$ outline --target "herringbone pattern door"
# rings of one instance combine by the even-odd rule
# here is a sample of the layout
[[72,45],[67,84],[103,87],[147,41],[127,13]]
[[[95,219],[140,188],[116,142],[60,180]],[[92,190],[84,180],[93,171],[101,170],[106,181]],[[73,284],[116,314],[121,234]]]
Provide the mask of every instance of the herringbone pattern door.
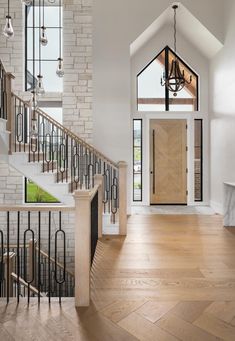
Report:
[[150,149],[151,171],[151,184],[150,182],[151,190],[151,204],[187,204],[187,130],[186,120],[150,120]]

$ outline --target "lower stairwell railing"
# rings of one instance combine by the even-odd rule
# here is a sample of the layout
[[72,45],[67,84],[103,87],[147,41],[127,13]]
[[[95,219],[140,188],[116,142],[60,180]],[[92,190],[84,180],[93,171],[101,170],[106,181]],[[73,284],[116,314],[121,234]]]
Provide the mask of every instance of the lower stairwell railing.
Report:
[[[75,297],[75,306],[88,306],[90,302],[90,280],[92,264],[94,260],[97,242],[102,235],[102,217],[103,195],[102,184],[103,176],[95,176],[94,188],[87,190],[79,190],[74,192],[75,207],[69,207],[57,205],[49,206],[0,206],[0,217],[1,221],[0,234],[0,297],[5,298],[7,302],[14,297],[18,303],[21,297],[27,297],[28,304],[35,296],[40,304],[41,297],[47,297],[49,304],[52,297],[57,297],[60,303],[63,297]],[[74,226],[68,226],[68,221],[74,221]],[[74,242],[74,248],[68,250],[68,246]],[[68,219],[67,214],[73,214],[72,219]]]
[[74,255],[72,258],[70,250],[70,262],[68,262],[68,253],[67,248],[69,240],[73,240],[73,234],[68,235],[63,217],[74,211],[74,207],[54,206],[0,206],[1,227],[0,228],[0,296],[5,297],[8,303],[11,297],[16,297],[17,301],[26,296],[29,303],[31,298],[37,296],[39,303],[42,296],[48,297],[49,303],[52,297],[58,297],[60,302],[62,297],[74,296]]

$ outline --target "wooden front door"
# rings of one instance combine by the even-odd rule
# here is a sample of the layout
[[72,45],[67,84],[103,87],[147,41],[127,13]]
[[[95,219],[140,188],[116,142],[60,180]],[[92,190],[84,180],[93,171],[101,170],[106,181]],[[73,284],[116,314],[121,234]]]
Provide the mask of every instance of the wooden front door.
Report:
[[151,204],[187,204],[187,124],[186,120],[169,120],[150,120],[150,157],[151,163],[150,168],[151,172],[150,181]]

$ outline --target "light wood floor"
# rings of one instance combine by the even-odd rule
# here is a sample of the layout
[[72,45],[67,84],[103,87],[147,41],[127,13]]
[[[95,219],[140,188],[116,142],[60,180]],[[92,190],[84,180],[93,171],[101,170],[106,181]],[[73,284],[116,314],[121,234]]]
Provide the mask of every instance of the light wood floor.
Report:
[[204,216],[188,215],[180,216],[152,215],[140,216],[136,215],[129,218],[128,237],[104,237],[99,243],[92,273],[92,303],[90,308],[75,310],[73,298],[64,300],[61,307],[53,301],[50,308],[44,300],[39,307],[35,301],[28,306],[23,299],[18,307],[13,301],[6,307],[4,303],[0,303],[0,341],[17,340],[66,340],[102,341],[121,340],[166,341],[181,340],[186,341],[235,340],[235,229],[226,229],[222,227],[222,220],[220,216]]

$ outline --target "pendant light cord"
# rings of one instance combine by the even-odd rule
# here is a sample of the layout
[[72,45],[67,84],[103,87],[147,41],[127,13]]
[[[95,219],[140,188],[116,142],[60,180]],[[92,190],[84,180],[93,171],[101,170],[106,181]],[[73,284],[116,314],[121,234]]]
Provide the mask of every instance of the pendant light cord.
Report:
[[41,75],[41,44],[40,40],[41,32],[40,34],[41,20],[41,0],[39,0],[39,75]]
[[35,90],[35,0],[33,0],[33,90]]
[[176,46],[176,8],[174,8],[174,49],[175,55],[177,51]]
[[8,18],[10,15],[10,0],[8,0]]
[[61,20],[61,0],[59,0],[59,26],[60,32],[59,37],[60,53],[59,57],[61,58],[62,56],[62,50],[61,35],[62,28],[61,23],[62,25]]
[[33,0],[33,107],[34,105],[33,114],[33,119],[35,119],[35,0]]
[[45,1],[43,0],[43,27],[45,27],[45,12],[44,14]]

